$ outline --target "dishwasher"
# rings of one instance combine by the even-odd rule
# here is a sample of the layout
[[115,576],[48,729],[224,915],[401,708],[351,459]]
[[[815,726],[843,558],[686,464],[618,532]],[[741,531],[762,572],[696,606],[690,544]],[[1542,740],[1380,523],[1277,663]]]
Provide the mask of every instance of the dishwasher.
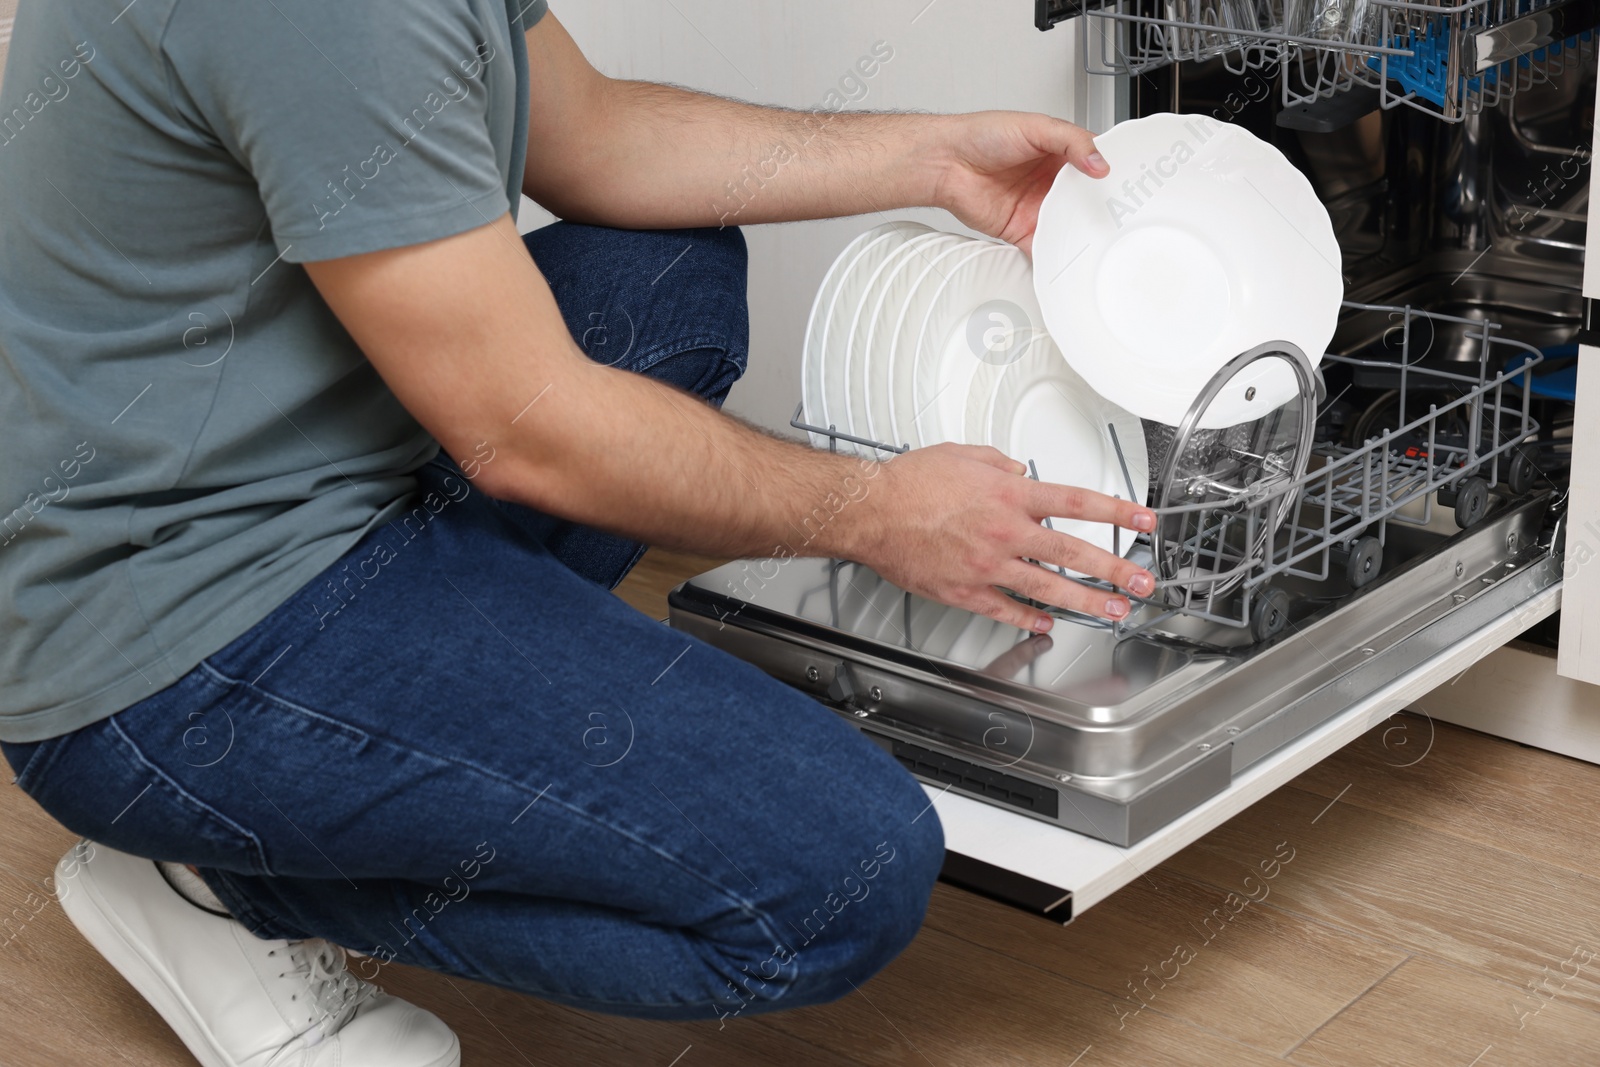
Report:
[[[920,778],[947,829],[946,880],[1061,923],[1513,639],[1554,646],[1568,553],[1575,451],[1586,432],[1578,414],[1579,352],[1596,341],[1585,270],[1600,0],[1474,0],[1457,6],[1373,0],[1037,0],[1034,23],[1042,32],[1068,21],[1072,62],[1098,102],[1089,128],[1167,110],[1237,123],[1279,148],[1309,180],[1330,214],[1342,253],[1346,300],[1332,344],[1316,369],[1292,345],[1261,345],[1222,369],[1179,427],[1145,424],[1159,523],[1129,553],[1161,578],[1158,591],[1117,624],[1062,613],[1051,635],[1036,635],[913,596],[852,561],[788,558],[734,562],[684,583],[669,596],[671,625],[745,659],[835,710]],[[1199,429],[1205,403],[1246,366],[1282,359],[1301,385],[1286,411],[1226,433]],[[793,425],[825,439],[837,433],[796,411]]]

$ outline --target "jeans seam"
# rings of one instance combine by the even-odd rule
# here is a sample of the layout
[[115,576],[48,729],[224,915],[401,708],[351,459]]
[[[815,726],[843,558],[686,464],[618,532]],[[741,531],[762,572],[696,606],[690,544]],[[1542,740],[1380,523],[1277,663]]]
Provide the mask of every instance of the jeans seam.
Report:
[[123,742],[142,766],[175,795],[242,838],[253,854],[262,875],[271,876],[272,870],[266,859],[259,837],[190,792],[147,757],[140,747],[114,717],[106,720],[112,730]]
[[[651,1001],[642,1000],[616,1001],[575,994],[569,991],[537,989],[530,983],[520,983],[516,988],[520,992],[553,1000],[579,1002],[585,1005],[623,1011],[632,1008],[661,1008],[674,1009],[703,1003],[698,999]],[[412,938],[407,939],[407,944],[426,942],[431,953],[442,968],[424,964],[425,969],[443,969],[460,977],[476,981],[484,981],[481,970],[475,970],[455,953],[452,946],[435,936],[430,928],[424,927]],[[799,982],[798,952],[793,952],[791,962],[796,973],[779,984],[778,977],[756,979],[765,985],[777,985],[777,992],[767,1000],[768,1004],[776,1004]],[[764,912],[758,912],[754,917],[770,935],[771,927]],[[392,891],[397,909],[407,903]],[[712,998],[703,1002],[715,1007],[722,1003]],[[395,955],[394,962],[407,962],[401,955]],[[726,896],[733,897],[728,891],[715,887]]]
[[[368,738],[415,757],[452,766],[524,795],[544,796],[575,819],[616,835],[653,854],[732,903],[748,918],[755,921],[774,945],[786,944],[777,936],[773,916],[736,892],[688,865],[675,856],[630,830],[584,810],[553,795],[547,795],[513,779],[466,760],[421,749],[383,734],[370,734]],[[798,966],[795,974],[781,985],[772,1000],[776,1001],[799,980]],[[676,1002],[663,1002],[651,1006],[672,1007]],[[763,979],[775,985],[777,979]]]
[[614,591],[629,574],[642,558],[649,548],[649,544],[639,543],[629,562],[622,568],[619,577],[609,586],[610,590]]
[[668,358],[699,349],[711,350],[720,353],[720,361],[725,364],[730,363],[739,364],[733,350],[722,336],[705,335],[678,340],[643,350],[635,359],[629,370],[635,373],[644,374]]
[[373,740],[373,735],[342,721],[282,697],[243,679],[233,678],[216,668],[207,661],[202,661],[199,666],[215,680],[229,687],[236,687],[275,706],[313,720],[354,739],[363,746]]
[[[656,855],[665,862],[705,885],[724,899],[735,903],[746,917],[756,922],[773,945],[787,944],[777,937],[773,916],[733,890],[721,884],[708,875],[695,870],[675,856],[630,830],[584,810],[552,794],[548,799],[577,819],[610,832]],[[461,765],[493,780],[499,780],[516,789],[532,793],[530,788],[463,761]],[[776,1002],[798,982],[800,976],[797,963],[795,973],[780,985],[770,1001]],[[649,1006],[668,1007],[677,1002],[652,1002]]]

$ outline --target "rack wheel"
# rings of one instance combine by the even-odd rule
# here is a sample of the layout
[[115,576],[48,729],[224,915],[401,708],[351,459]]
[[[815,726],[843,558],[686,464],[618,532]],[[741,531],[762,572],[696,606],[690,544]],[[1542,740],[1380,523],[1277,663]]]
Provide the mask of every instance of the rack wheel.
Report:
[[1479,477],[1469,477],[1460,482],[1455,492],[1455,522],[1460,529],[1467,529],[1475,525],[1484,517],[1489,501],[1489,488],[1487,482]]
[[1352,543],[1346,565],[1346,575],[1352,589],[1359,589],[1369,584],[1376,579],[1381,571],[1383,559],[1383,547],[1375,536],[1364,536],[1357,539]]
[[1522,496],[1531,491],[1540,472],[1535,462],[1519,450],[1510,460],[1507,476],[1507,485],[1513,495]]
[[1252,636],[1259,642],[1267,640],[1278,635],[1287,627],[1289,620],[1290,598],[1282,589],[1270,588],[1263,589],[1252,610],[1250,620]]

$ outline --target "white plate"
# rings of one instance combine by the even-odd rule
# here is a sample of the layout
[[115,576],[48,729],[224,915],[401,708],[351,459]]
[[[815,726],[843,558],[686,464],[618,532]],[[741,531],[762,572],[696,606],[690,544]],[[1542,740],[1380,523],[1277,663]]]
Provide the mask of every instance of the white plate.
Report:
[[[1275,148],[1239,127],[1204,116],[1160,114],[1119,124],[1095,140],[1110,165],[1110,177],[1096,180],[1064,166],[1041,206],[1033,247],[1036,289],[1047,326],[1075,370],[1100,394],[1141,417],[1176,426],[1215,372],[1240,353],[1268,341],[1293,341],[1316,364],[1334,332],[1343,292],[1340,252],[1328,215],[1306,178]],[[1297,385],[1286,363],[1269,359],[1241,375],[1210,407],[1199,425],[1217,429],[1260,417],[1295,396]]]
[[[1149,492],[1149,462],[1141,420],[1100,396],[1070,368],[1051,339],[1040,335],[1018,361],[993,373],[981,373],[972,383],[967,412],[967,434],[970,442],[988,444],[1023,462],[1032,461],[1041,481],[1089,489],[1106,495],[1145,503]],[[1110,524],[1054,516],[1051,527],[1109,552],[1128,552],[1134,545],[1132,531],[1116,531]]]
[[890,408],[893,337],[916,281],[943,250],[974,243],[970,238],[937,232],[914,236],[887,258],[870,284],[851,335],[851,344],[845,360],[851,392],[850,416],[857,435],[898,447],[909,443],[898,436]]
[[[823,420],[823,371],[821,355],[822,342],[826,327],[826,316],[832,304],[844,266],[852,261],[863,245],[881,235],[886,229],[903,225],[897,222],[884,225],[856,236],[831,263],[817,291],[808,318],[802,353],[802,419],[812,425],[827,425]],[[811,440],[815,447],[826,448],[829,440],[821,434],[811,433]]]
[[[1041,324],[1030,319],[1014,296],[1031,305],[1035,304],[1029,285],[1030,266],[1026,255],[1009,244],[985,242],[950,267],[929,298],[929,311],[917,331],[912,364],[912,421],[909,425],[896,421],[900,437],[910,436],[914,447],[964,439],[964,419],[968,388],[975,371],[987,361],[1008,361]],[[897,360],[897,375],[904,372]]]
[[[948,277],[953,266],[978,249],[988,247],[990,242],[949,234],[953,239],[949,245],[928,253],[921,262],[911,266],[916,275],[892,329],[886,372],[888,381],[889,433],[895,443],[903,445],[916,442],[915,363],[918,331],[927,318],[942,284]],[[878,402],[875,395],[873,402],[875,413]]]
[[[871,231],[875,236],[861,244],[852,257],[840,268],[837,285],[823,318],[823,330],[818,350],[821,369],[820,420],[812,425],[824,426],[833,425],[842,432],[853,433],[849,425],[849,385],[846,375],[846,356],[851,328],[869,283],[885,259],[912,237],[932,232],[931,228],[915,222],[901,221],[885,224]],[[853,453],[864,450],[842,441],[839,450]]]

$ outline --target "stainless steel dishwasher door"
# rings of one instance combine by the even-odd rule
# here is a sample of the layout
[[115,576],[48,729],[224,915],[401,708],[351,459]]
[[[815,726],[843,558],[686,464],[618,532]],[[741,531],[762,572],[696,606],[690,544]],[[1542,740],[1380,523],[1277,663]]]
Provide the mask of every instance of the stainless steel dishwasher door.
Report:
[[672,625],[748,660],[847,716],[940,795],[941,816],[957,797],[970,798],[991,811],[965,819],[985,827],[979,838],[1004,839],[993,823],[1018,819],[1123,849],[1185,838],[1197,811],[1237,810],[1228,799],[1279,780],[1273,766],[1300,766],[1304,741],[1337,721],[1365,723],[1403,708],[1381,694],[1420,695],[1415,686],[1447,665],[1456,674],[1548,613],[1559,603],[1560,560],[1542,536],[1551,499],[1541,494],[1518,504],[1505,504],[1472,530],[1391,528],[1389,550],[1404,561],[1374,585],[1317,600],[1317,588],[1305,588],[1300,612],[1282,636],[1255,646],[1244,632],[1220,627],[1158,638],[1136,636],[1119,641],[1105,629],[1062,622],[1045,638],[912,597],[857,564],[800,559],[735,562],[685,583],[670,597]]

